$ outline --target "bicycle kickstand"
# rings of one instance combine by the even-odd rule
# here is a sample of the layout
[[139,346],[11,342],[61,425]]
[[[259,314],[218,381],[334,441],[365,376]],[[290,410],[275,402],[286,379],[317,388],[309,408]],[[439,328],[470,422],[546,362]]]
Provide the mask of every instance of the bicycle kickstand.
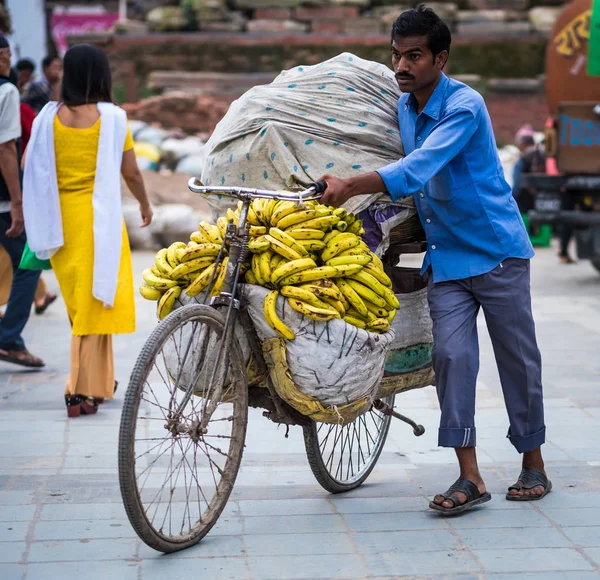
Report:
[[420,436],[424,434],[425,430],[424,426],[415,422],[411,419],[393,410],[389,405],[378,399],[376,399],[373,405],[375,409],[376,409],[385,415],[389,415],[394,417],[413,427],[413,432],[416,437]]

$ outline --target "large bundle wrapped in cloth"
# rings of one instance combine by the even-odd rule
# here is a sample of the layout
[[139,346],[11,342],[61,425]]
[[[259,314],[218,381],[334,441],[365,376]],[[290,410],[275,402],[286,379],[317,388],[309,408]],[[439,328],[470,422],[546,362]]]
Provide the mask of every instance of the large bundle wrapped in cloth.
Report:
[[[325,62],[311,66],[299,66],[283,72],[270,84],[253,88],[232,104],[228,112],[218,125],[202,151],[205,158],[201,179],[205,185],[239,185],[267,189],[300,190],[326,173],[346,177],[375,170],[404,157],[404,152],[398,127],[397,106],[399,91],[393,72],[384,65],[362,59],[349,53],[343,53]],[[345,206],[348,211],[358,213],[374,203],[391,203],[389,195],[375,194],[352,198]],[[230,200],[214,198],[210,199],[215,219],[223,214]],[[405,210],[405,218],[415,214],[414,202],[409,198],[398,205]]]

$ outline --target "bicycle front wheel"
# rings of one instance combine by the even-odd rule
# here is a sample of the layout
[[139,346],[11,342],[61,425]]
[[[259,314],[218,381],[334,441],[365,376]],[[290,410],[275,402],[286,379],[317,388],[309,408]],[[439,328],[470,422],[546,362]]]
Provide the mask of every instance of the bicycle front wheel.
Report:
[[[343,425],[333,424],[333,425],[314,422],[303,427],[305,447],[309,464],[319,484],[330,493],[342,493],[357,488],[367,479],[374,467],[382,451],[390,426],[391,416],[383,414],[372,407],[368,412],[358,417],[354,422]],[[382,399],[386,404],[393,408],[395,395]]]
[[225,332],[223,316],[212,308],[204,305],[188,305],[173,312],[154,329],[139,356],[131,376],[123,407],[120,427],[118,465],[121,491],[127,515],[138,536],[150,547],[163,552],[173,552],[192,546],[201,540],[217,521],[231,493],[240,465],[244,445],[248,413],[247,386],[239,347],[233,336],[229,344],[224,344]]

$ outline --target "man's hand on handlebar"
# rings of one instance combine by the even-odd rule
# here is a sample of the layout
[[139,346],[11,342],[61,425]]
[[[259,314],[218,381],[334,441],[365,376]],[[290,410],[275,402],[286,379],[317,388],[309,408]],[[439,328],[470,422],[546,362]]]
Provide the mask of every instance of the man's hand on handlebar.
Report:
[[343,179],[329,175],[325,175],[318,180],[327,182],[327,187],[320,203],[337,207],[343,205],[347,200],[356,195],[380,193],[386,191],[386,186],[378,172],[371,172],[359,176],[346,179]]

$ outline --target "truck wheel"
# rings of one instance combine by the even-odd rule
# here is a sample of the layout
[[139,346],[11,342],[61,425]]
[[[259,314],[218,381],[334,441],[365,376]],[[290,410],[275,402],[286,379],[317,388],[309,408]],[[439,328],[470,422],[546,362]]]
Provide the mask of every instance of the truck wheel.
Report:
[[600,258],[596,258],[596,259],[591,260],[591,262],[593,266],[596,270],[600,272]]

